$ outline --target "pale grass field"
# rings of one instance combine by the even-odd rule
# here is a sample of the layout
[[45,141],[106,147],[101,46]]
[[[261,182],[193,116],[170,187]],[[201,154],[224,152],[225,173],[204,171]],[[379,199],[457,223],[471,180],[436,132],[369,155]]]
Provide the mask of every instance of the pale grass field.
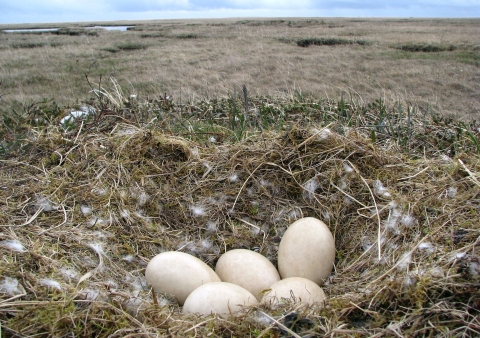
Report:
[[[415,105],[423,109],[469,120],[480,119],[480,19],[323,19],[293,19],[245,19],[122,22],[108,23],[136,25],[135,29],[127,32],[100,31],[97,36],[74,36],[45,34],[0,34],[0,79],[3,104],[11,104],[16,100],[26,105],[44,98],[54,98],[59,104],[70,105],[92,97],[85,75],[96,84],[102,75],[102,84],[108,90],[113,90],[109,77],[113,77],[119,82],[126,94],[137,94],[140,99],[159,97],[166,93],[179,102],[191,102],[203,97],[214,98],[239,93],[243,85],[247,86],[250,95],[291,95],[296,92],[306,95],[338,101],[342,96],[361,105],[383,98],[389,105],[399,102],[406,105]],[[327,37],[369,41],[369,45],[346,45],[298,47],[295,41],[306,37],[316,38]],[[453,51],[411,53],[394,47],[413,44],[456,45]],[[46,45],[36,48],[18,48],[19,44],[42,42]],[[145,49],[121,50],[119,46],[143,47]],[[63,25],[69,27],[82,26],[78,23]]]

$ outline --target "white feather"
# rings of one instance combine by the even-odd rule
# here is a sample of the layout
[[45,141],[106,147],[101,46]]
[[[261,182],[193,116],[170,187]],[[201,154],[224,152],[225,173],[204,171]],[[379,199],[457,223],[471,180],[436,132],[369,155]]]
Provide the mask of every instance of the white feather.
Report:
[[22,243],[16,240],[5,240],[0,242],[0,246],[12,251],[13,251],[22,252],[20,253],[26,252],[26,251]]

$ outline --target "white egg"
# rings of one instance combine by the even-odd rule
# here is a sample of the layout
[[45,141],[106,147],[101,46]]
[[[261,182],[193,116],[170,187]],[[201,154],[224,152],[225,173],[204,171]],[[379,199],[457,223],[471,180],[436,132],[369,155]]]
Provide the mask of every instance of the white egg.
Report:
[[247,290],[235,284],[224,282],[213,282],[201,286],[191,293],[186,300],[183,307],[183,313],[203,315],[217,314],[222,317],[227,317],[240,311],[245,306],[250,306],[257,305],[258,303],[257,299]]
[[155,292],[165,293],[175,296],[181,306],[184,303],[189,294],[201,285],[212,282],[220,282],[220,279],[214,271],[205,263],[199,259],[191,255],[181,252],[172,251],[162,253],[156,256],[148,263],[145,274],[146,279],[148,284],[152,286]]
[[258,298],[261,291],[270,287],[271,285],[280,280],[279,274],[274,265],[264,256],[256,252],[244,249],[234,249],[223,254],[218,261],[216,265],[215,271],[222,281],[232,283],[241,286]]
[[335,256],[335,245],[333,237],[327,226],[321,221],[315,218],[307,217],[298,220],[291,224],[283,236],[279,245],[278,254],[278,267],[281,278],[296,277],[301,277],[309,279],[321,286],[324,281],[330,274],[333,268]]
[[262,303],[274,308],[279,304],[286,302],[291,302],[299,304],[299,303],[311,305],[316,304],[323,304],[323,302],[326,298],[322,288],[312,281],[308,279],[299,277],[290,277],[277,282],[270,287],[270,291],[266,292],[262,300]]

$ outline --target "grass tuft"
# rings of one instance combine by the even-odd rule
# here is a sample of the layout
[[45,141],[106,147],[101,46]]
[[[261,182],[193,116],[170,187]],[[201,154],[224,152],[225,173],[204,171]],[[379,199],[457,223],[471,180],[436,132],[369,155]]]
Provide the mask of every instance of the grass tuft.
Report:
[[148,48],[148,45],[142,43],[134,42],[125,42],[127,43],[117,44],[116,47],[117,49],[123,51],[128,51],[143,50]]
[[198,39],[200,36],[197,34],[190,33],[186,33],[184,34],[180,34],[175,36],[175,38],[180,39]]
[[304,38],[297,41],[297,45],[301,47],[308,47],[312,45],[323,46],[346,45],[358,44],[363,46],[370,45],[371,42],[364,40],[352,40],[333,37],[328,38]]
[[433,52],[454,51],[458,48],[454,45],[453,44],[449,45],[433,44],[421,43],[411,43],[409,44],[405,44],[397,46],[396,48],[404,51],[411,52],[424,52],[428,53]]
[[86,35],[89,36],[98,36],[98,31],[94,29],[76,28],[64,28],[62,27],[57,30],[53,31],[51,31],[51,34],[57,35],[78,36]]
[[24,49],[41,48],[47,46],[47,43],[45,42],[16,42],[10,44],[11,48],[18,49]]
[[106,51],[111,53],[115,53],[123,51],[131,51],[144,50],[148,48],[148,45],[144,43],[132,42],[126,42],[124,43],[116,44],[112,46],[108,46],[101,49],[104,51]]

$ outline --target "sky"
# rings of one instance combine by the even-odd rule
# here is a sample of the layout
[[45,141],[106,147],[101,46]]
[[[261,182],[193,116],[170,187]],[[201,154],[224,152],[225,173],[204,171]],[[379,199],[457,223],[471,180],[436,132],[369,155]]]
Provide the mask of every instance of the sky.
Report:
[[389,1],[371,0],[342,0],[338,1],[300,0],[230,0],[224,1],[206,0],[31,0],[0,0],[0,24],[19,23],[42,23],[130,20],[205,18],[276,17],[416,17],[439,18],[480,18],[480,0],[393,0]]

